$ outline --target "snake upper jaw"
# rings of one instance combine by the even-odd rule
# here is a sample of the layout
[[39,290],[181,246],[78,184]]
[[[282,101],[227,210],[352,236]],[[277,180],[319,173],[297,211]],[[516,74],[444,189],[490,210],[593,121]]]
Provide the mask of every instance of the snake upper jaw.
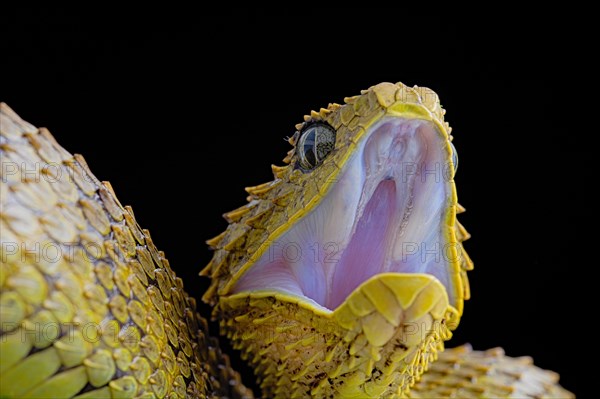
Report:
[[[329,309],[335,309],[361,284],[373,276],[383,273],[420,273],[433,275],[446,287],[451,304],[457,309],[461,308],[462,296],[457,293],[460,282],[458,276],[460,267],[457,258],[458,249],[454,227],[456,199],[452,165],[449,160],[452,152],[447,135],[432,123],[423,119],[388,116],[373,124],[348,161],[336,181],[315,207],[278,237],[274,237],[262,254],[258,254],[255,259],[231,286],[230,293],[252,292],[272,289],[300,296]],[[223,290],[220,295],[226,295],[228,290]]]

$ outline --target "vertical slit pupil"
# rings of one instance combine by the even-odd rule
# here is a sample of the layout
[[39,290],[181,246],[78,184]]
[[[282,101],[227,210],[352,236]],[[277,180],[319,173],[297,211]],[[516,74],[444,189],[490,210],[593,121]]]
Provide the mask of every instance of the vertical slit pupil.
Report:
[[297,151],[299,158],[299,165],[306,170],[311,170],[321,163],[328,154],[334,149],[336,138],[336,132],[328,125],[322,123],[318,123],[310,126],[302,132],[298,144]]
[[306,137],[303,141],[303,149],[304,157],[307,163],[311,166],[315,166],[317,162],[315,151],[315,137],[316,133],[314,128],[306,133]]

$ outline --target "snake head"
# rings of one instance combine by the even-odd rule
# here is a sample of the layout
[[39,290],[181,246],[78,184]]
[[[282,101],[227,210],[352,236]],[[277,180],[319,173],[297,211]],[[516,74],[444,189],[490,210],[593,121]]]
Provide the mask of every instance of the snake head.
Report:
[[458,204],[454,179],[458,157],[437,95],[430,89],[383,82],[345,100],[345,105],[332,104],[305,117],[289,140],[292,147],[284,161],[286,166],[273,166],[274,181],[248,188],[248,204],[224,215],[229,224],[226,231],[208,242],[215,255],[202,273],[213,279],[203,299],[215,307],[213,316],[221,321],[222,332],[231,338],[246,358],[253,363],[266,397],[380,396],[406,393],[457,326],[469,292],[466,271],[473,267],[461,243],[469,236],[455,218],[464,209]]

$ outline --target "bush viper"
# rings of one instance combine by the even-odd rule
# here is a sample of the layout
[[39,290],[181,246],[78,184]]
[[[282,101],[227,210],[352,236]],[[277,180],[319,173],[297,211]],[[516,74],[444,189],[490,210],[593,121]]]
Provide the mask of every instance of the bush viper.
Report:
[[[208,242],[215,254],[203,273],[213,281],[203,299],[214,307],[213,317],[254,368],[264,397],[415,397],[572,397],[557,384],[558,375],[533,366],[530,358],[508,358],[498,349],[480,353],[467,346],[442,351],[462,315],[464,300],[470,298],[466,273],[473,266],[461,243],[470,236],[455,218],[463,209],[458,203],[453,178],[458,158],[437,96],[431,89],[383,83],[305,117],[289,140],[292,146],[283,166],[273,166],[274,181],[248,188],[248,204],[224,215],[230,224],[226,231]],[[208,336],[206,320],[196,312],[194,298],[189,298],[162,252],[157,250],[148,232],[137,225],[131,207],[120,205],[109,183],[97,181],[81,156],[68,154],[44,128],[36,129],[2,103],[0,134],[1,174],[0,229],[1,257],[0,280],[0,397],[99,398],[253,397],[220,349],[217,340]]]

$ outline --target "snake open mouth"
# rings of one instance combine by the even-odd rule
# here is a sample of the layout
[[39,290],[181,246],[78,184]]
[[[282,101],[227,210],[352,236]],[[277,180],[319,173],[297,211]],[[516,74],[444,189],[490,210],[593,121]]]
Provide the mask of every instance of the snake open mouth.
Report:
[[449,155],[453,150],[445,134],[441,134],[434,124],[426,120],[401,118],[384,118],[369,128],[361,142],[319,204],[274,241],[233,287],[233,293],[260,291],[278,291],[296,295],[330,310],[336,309],[357,287],[370,278],[382,273],[426,273],[434,276],[446,287],[451,305],[455,301],[451,275],[456,266],[453,229],[447,222],[455,204],[453,177],[454,171]]

